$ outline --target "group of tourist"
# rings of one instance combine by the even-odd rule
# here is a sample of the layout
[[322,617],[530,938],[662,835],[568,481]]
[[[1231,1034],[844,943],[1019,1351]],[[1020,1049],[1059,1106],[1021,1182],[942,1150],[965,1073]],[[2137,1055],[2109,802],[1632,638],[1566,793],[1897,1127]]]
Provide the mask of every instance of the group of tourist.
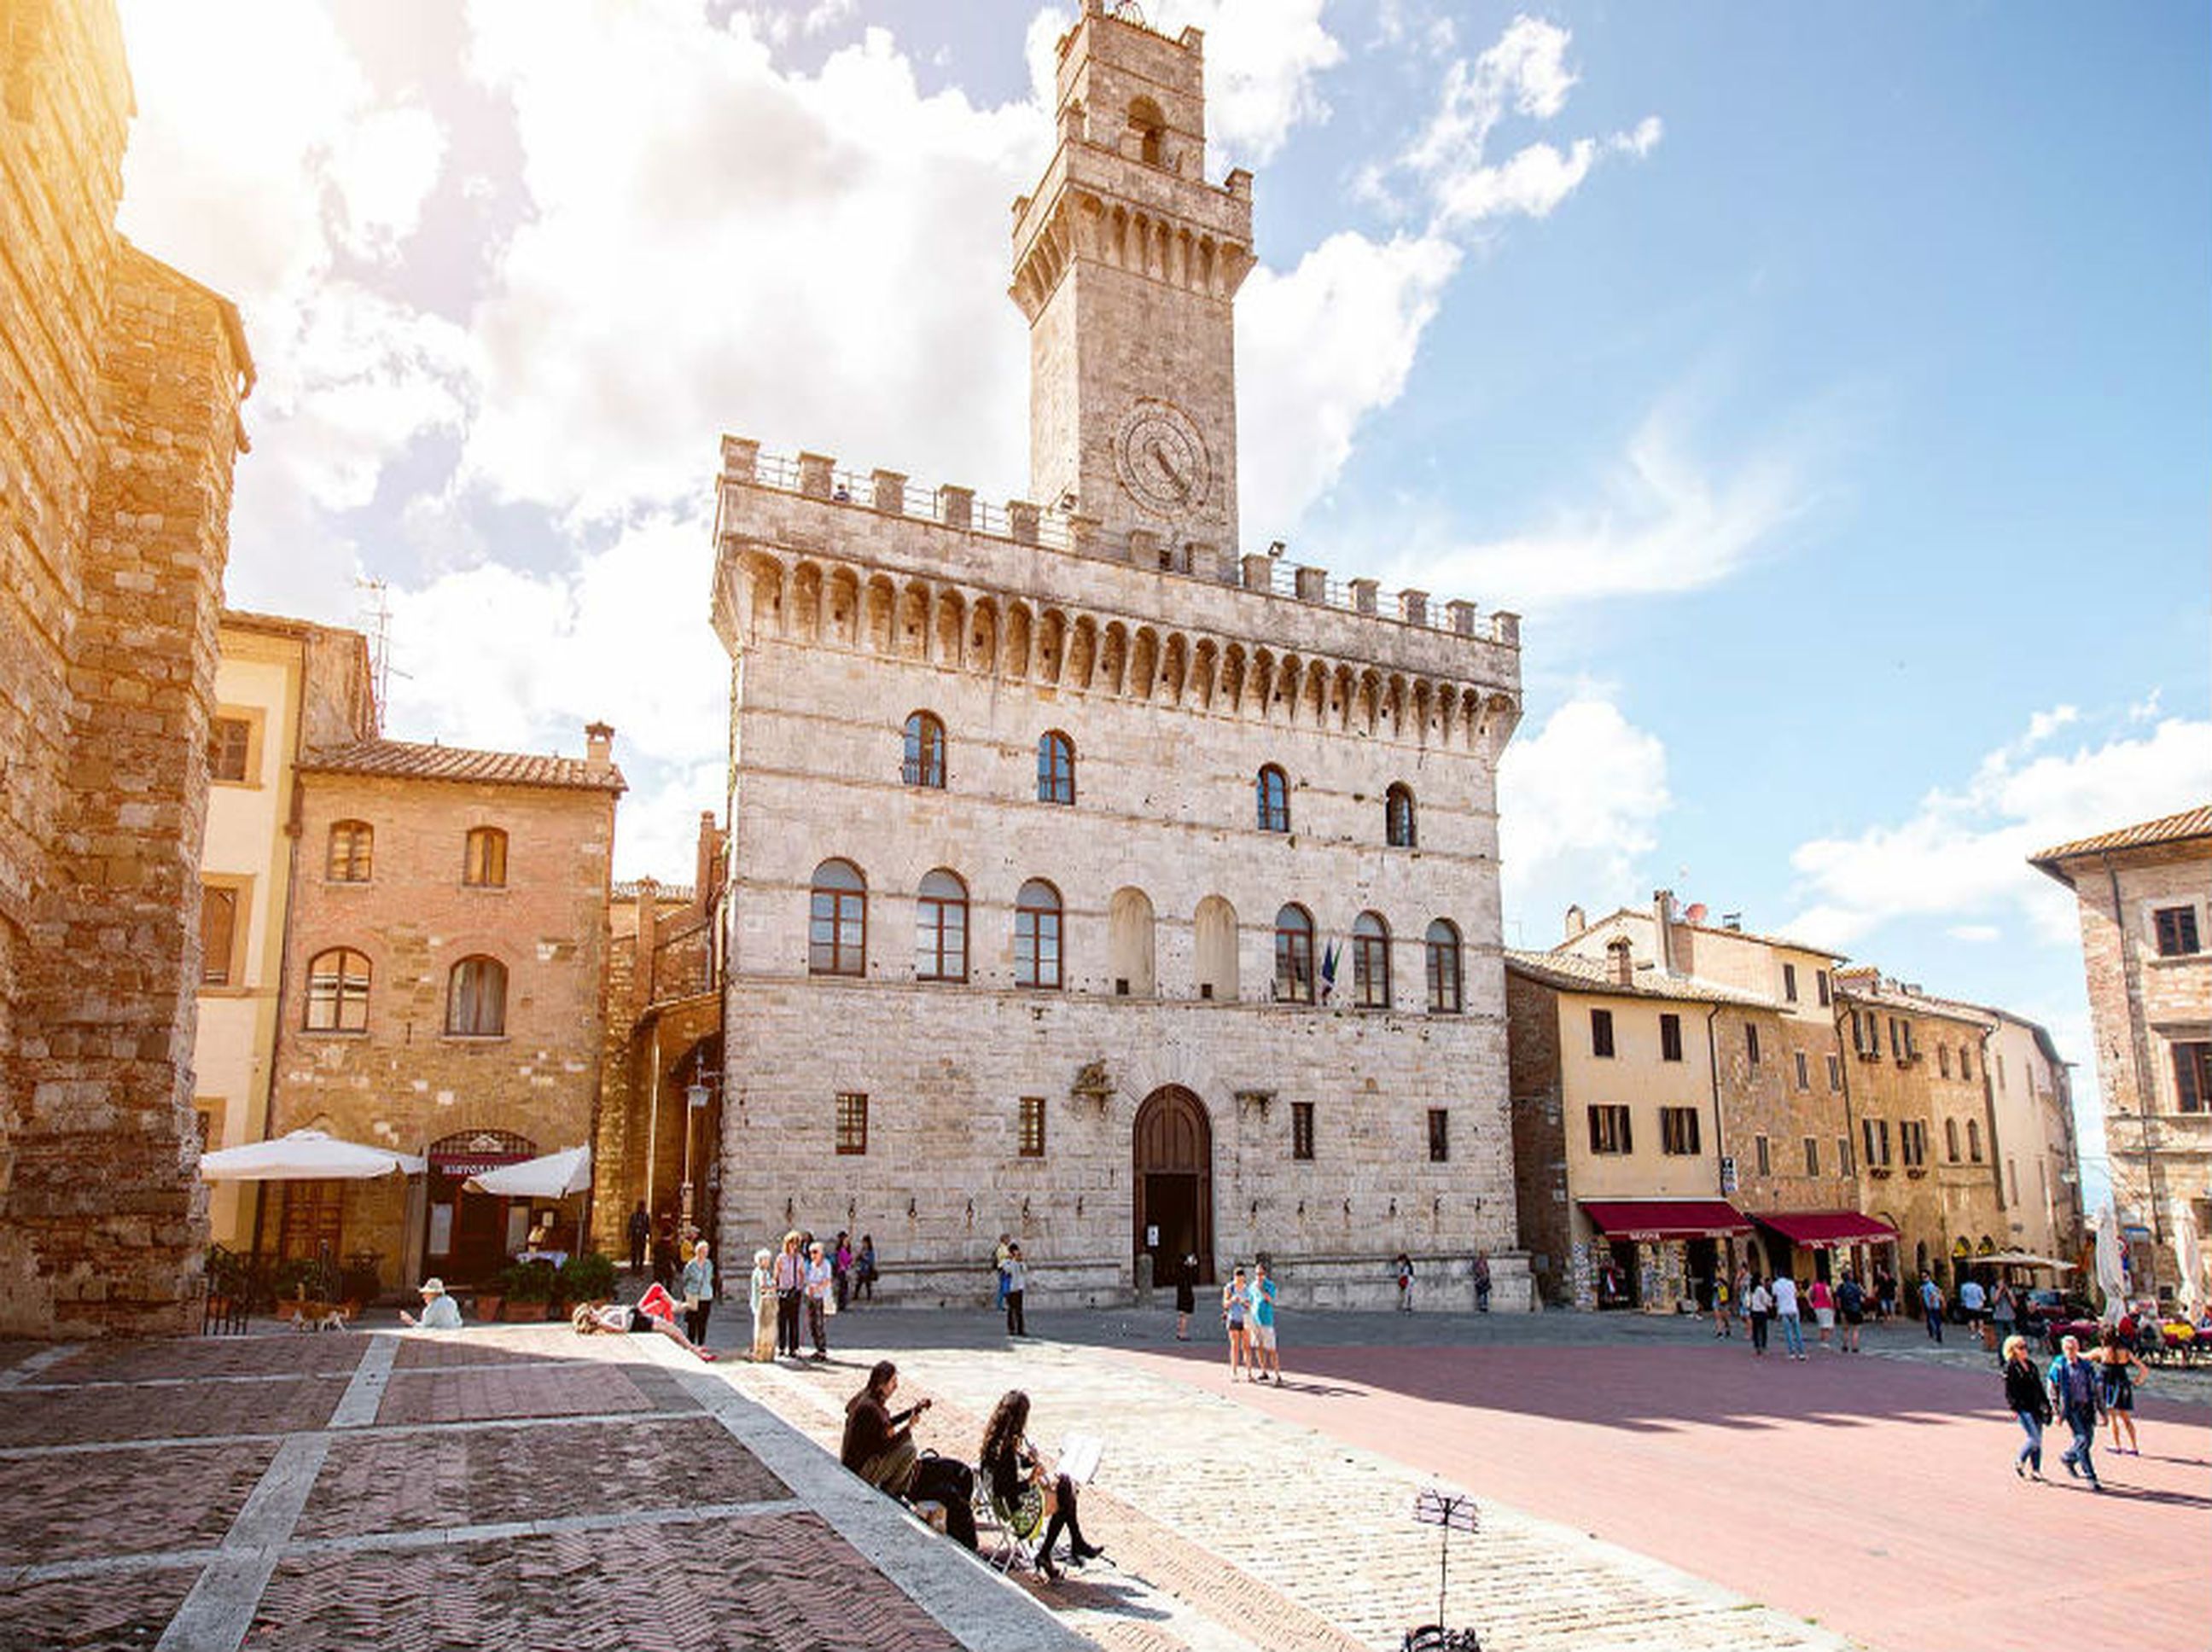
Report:
[[796,1228],[785,1233],[779,1250],[756,1249],[747,1295],[753,1330],[751,1358],[764,1364],[781,1357],[799,1359],[802,1320],[817,1363],[829,1358],[828,1321],[862,1300],[872,1301],[878,1271],[872,1237],[863,1234],[858,1251],[851,1248],[849,1234],[841,1230],[829,1244]]
[[1802,1324],[1805,1309],[1812,1310],[1818,1346],[1842,1352],[1861,1352],[1862,1327],[1871,1306],[1869,1294],[1850,1269],[1833,1287],[1817,1277],[1804,1285],[1785,1272],[1765,1279],[1747,1265],[1739,1270],[1732,1290],[1726,1278],[1715,1279],[1713,1291],[1714,1337],[1733,1339],[1735,1318],[1741,1315],[1748,1331],[1754,1357],[1764,1357],[1768,1350],[1771,1327],[1779,1328],[1784,1357],[1801,1361],[1807,1357]]
[[2002,1386],[2006,1406],[2014,1412],[2026,1436],[2014,1458],[2014,1472],[2020,1478],[2041,1482],[2043,1430],[2056,1421],[2064,1421],[2072,1442],[2060,1460],[2071,1476],[2087,1480],[2094,1491],[2104,1489],[2092,1458],[2099,1420],[2107,1420],[2112,1430],[2111,1448],[2115,1455],[2141,1455],[2134,1418],[2136,1383],[2146,1370],[2135,1350],[2116,1327],[2107,1327],[2096,1348],[2085,1354],[2076,1336],[2063,1336],[2059,1353],[2039,1373],[2024,1337],[2014,1333],[2003,1342]]
[[1249,1282],[1245,1267],[1237,1265],[1221,1292],[1222,1320],[1227,1336],[1231,1382],[1236,1382],[1241,1371],[1248,1382],[1267,1382],[1271,1376],[1279,1388],[1282,1383],[1277,1332],[1277,1290],[1265,1260],[1256,1263]]

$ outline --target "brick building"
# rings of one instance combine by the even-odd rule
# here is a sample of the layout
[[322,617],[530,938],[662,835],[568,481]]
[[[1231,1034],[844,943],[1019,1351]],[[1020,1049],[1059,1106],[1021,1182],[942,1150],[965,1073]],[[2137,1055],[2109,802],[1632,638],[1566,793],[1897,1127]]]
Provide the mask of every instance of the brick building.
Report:
[[[2177,1242],[2186,1223],[2201,1239],[2212,1234],[2212,955],[2204,945],[2212,931],[2212,804],[2044,850],[2030,861],[2076,895],[2114,1200],[2134,1250],[2134,1278],[2168,1297],[2179,1283]],[[2200,1302],[2212,1295],[2212,1280],[2195,1282]]]
[[592,725],[584,759],[478,751],[380,738],[310,751],[295,762],[299,854],[269,1122],[271,1135],[307,1127],[429,1158],[428,1177],[362,1182],[290,1182],[271,1200],[264,1248],[289,1256],[374,1254],[386,1289],[432,1272],[468,1282],[494,1275],[540,1215],[552,1218],[557,1248],[577,1248],[580,1202],[538,1206],[465,1191],[465,1180],[485,1168],[591,1143],[605,1040],[608,910],[615,808],[623,781],[610,758],[612,731]]
[[[972,1299],[1001,1230],[1026,1242],[1040,1297],[1110,1299],[1194,1254],[1203,1274],[1268,1251],[1293,1300],[1382,1302],[1398,1249],[1423,1260],[1425,1297],[1466,1299],[1472,1254],[1516,1238],[1498,887],[1495,769],[1520,711],[1517,622],[1237,553],[1232,300],[1249,265],[1250,176],[1206,181],[1201,36],[1166,37],[1088,0],[1057,51],[1059,145],[1036,192],[1015,203],[1013,296],[1031,325],[1031,499],[991,510],[958,486],[922,493],[894,471],[848,477],[818,454],[787,465],[726,438],[719,485],[714,623],[733,660],[720,1248],[732,1259],[793,1223],[873,1233],[894,1296]],[[1520,1260],[1498,1258],[1498,1302],[1527,1297]]]
[[201,841],[230,492],[252,367],[233,306],[133,246],[113,230],[132,96],[118,21],[107,0],[21,0],[0,10],[0,1332],[60,1334],[174,1329],[186,1324],[207,1233],[191,1100]]

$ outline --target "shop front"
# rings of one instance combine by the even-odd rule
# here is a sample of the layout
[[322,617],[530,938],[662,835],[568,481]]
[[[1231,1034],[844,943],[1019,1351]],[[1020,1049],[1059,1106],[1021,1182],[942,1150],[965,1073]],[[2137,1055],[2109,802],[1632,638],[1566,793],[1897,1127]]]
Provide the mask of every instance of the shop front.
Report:
[[511,1258],[526,1249],[534,1218],[531,1200],[506,1198],[470,1189],[466,1184],[473,1176],[539,1157],[535,1142],[506,1131],[483,1131],[447,1137],[432,1144],[428,1153],[428,1178],[424,1244],[425,1272],[441,1277],[448,1285],[488,1285],[495,1280]]
[[1888,1222],[1852,1210],[1753,1212],[1751,1218],[1762,1231],[1772,1272],[1786,1272],[1803,1283],[1816,1278],[1833,1284],[1848,1270],[1864,1285],[1870,1285],[1878,1269],[1887,1269],[1893,1278],[1898,1273],[1899,1235]]
[[1751,1222],[1727,1201],[1712,1200],[1582,1200],[1579,1207],[1591,1230],[1587,1239],[1577,1239],[1572,1260],[1574,1301],[1579,1309],[1599,1310],[1632,1308],[1654,1314],[1709,1307],[1713,1278],[1729,1267],[1733,1242],[1753,1232]]

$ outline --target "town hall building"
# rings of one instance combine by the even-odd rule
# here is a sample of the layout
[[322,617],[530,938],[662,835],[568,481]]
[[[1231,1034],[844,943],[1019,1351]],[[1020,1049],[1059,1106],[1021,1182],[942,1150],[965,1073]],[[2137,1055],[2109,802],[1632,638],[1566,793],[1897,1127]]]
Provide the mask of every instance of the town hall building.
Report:
[[1057,146],[1038,186],[1014,205],[1012,291],[1031,337],[1030,497],[992,507],[969,490],[723,440],[712,617],[732,661],[719,1213],[720,1254],[740,1260],[791,1226],[872,1236],[894,1298],[975,1300],[1000,1233],[1024,1243],[1036,1299],[1109,1301],[1195,1258],[1202,1281],[1266,1255],[1292,1303],[1382,1303],[1396,1251],[1416,1258],[1426,1300],[1472,1305],[1471,1260],[1491,1252],[1498,1306],[1526,1305],[1510,1132],[1495,774],[1522,708],[1516,616],[1239,552],[1232,303],[1252,258],[1250,174],[1207,181],[1200,32],[1169,37],[1090,0],[1057,50]]

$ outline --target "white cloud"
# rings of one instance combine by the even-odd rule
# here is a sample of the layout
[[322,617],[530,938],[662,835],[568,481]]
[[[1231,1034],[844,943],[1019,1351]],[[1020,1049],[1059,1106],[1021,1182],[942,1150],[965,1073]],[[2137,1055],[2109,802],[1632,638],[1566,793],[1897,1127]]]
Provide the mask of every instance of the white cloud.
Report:
[[1449,243],[1436,239],[1401,237],[1382,244],[1346,231],[1328,238],[1286,274],[1257,268],[1245,282],[1237,306],[1239,491],[1243,515],[1254,538],[1288,529],[1310,502],[1330,487],[1351,454],[1360,421],[1399,398],[1425,330],[1461,257]]
[[1498,773],[1502,880],[1510,942],[1540,948],[1558,938],[1559,916],[1570,902],[1595,910],[1634,899],[1644,860],[1656,848],[1656,822],[1670,807],[1665,748],[1659,737],[1632,726],[1612,701],[1586,689],[1553,712],[1536,733],[1518,738],[1509,746]]
[[1612,473],[1601,479],[1598,503],[1559,507],[1537,525],[1504,538],[1465,544],[1430,534],[1393,565],[1391,578],[1426,588],[1510,594],[1514,607],[1532,613],[1578,601],[1694,590],[1718,583],[1770,549],[1777,534],[1812,507],[1797,461],[1778,449],[1741,453],[1727,471],[1717,471],[1686,452],[1682,410],[1668,403],[1651,411],[1636,431]]
[[441,175],[445,149],[445,132],[427,109],[411,105],[366,111],[341,133],[331,157],[330,173],[338,200],[339,234],[349,252],[387,264],[396,262],[404,244],[416,232],[424,202]]
[[1810,902],[1788,931],[1832,944],[1848,944],[1887,921],[1909,917],[1941,917],[1969,925],[2008,916],[2026,918],[2036,937],[2054,946],[2078,944],[2076,904],[2071,895],[2026,864],[2028,854],[2067,841],[2179,811],[2203,801],[2205,775],[2212,773],[2212,721],[2165,718],[2148,732],[2035,756],[2032,750],[2079,720],[2074,708],[2063,707],[2033,716],[2021,737],[1990,752],[1957,789],[1933,789],[1904,820],[1869,827],[1855,837],[1818,839],[1802,845],[1791,857]]
[[1343,60],[1343,47],[1322,22],[1325,0],[1188,0],[1164,13],[1161,27],[1173,35],[1189,24],[1204,29],[1210,169],[1218,178],[1234,164],[1255,168],[1275,156],[1297,125],[1325,119],[1328,112],[1317,85],[1322,76]]

